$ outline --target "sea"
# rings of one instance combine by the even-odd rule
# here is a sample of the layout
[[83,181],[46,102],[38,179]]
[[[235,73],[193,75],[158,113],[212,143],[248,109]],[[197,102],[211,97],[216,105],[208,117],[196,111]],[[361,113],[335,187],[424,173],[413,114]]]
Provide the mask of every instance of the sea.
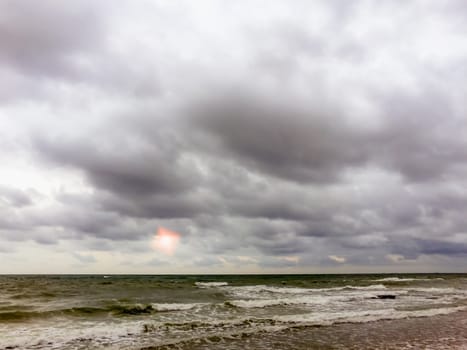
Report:
[[257,349],[467,349],[467,274],[347,274],[343,275],[6,275],[0,276],[0,349]]

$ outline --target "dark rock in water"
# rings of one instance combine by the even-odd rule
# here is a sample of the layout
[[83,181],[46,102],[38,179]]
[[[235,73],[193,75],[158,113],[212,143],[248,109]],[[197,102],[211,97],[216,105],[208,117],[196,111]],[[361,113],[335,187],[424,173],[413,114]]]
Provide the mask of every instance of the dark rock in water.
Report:
[[377,295],[377,298],[382,299],[396,299],[396,295],[384,294],[382,295]]

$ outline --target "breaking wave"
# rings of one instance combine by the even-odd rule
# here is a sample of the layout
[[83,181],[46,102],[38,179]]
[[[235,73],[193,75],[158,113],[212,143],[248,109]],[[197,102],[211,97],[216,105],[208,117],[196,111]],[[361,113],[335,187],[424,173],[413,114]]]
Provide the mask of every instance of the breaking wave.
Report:
[[152,313],[166,311],[177,311],[188,310],[204,304],[185,304],[170,303],[166,304],[131,304],[127,305],[117,304],[113,304],[106,307],[76,307],[52,310],[40,311],[30,310],[32,311],[7,311],[9,310],[0,311],[0,322],[13,321],[22,321],[30,319],[45,318],[57,316],[96,316],[102,314],[111,314],[115,316],[126,316],[150,314]]
[[445,280],[442,278],[408,278],[390,277],[386,277],[388,278],[377,279],[372,281],[381,282],[404,282],[423,281],[428,281],[441,280]]
[[153,303],[152,306],[155,310],[160,311],[181,311],[193,309],[199,307],[201,307],[205,305],[210,305],[207,303]]
[[305,325],[312,326],[316,325],[318,326],[331,325],[337,323],[363,323],[384,320],[399,319],[417,317],[425,317],[448,314],[459,311],[466,310],[467,306],[459,306],[455,307],[450,307],[429,309],[409,311],[397,310],[392,308],[376,310],[358,311],[342,311],[335,313],[317,313],[297,315],[292,315],[276,316],[274,319],[281,322],[298,323]]
[[228,282],[195,282],[195,285],[202,288],[207,288],[218,287],[227,286],[228,284]]
[[382,320],[389,320],[424,317],[449,314],[467,309],[467,307],[448,307],[444,308],[412,311],[400,311],[392,308],[376,310],[340,312],[317,313],[297,315],[289,315],[277,316],[269,318],[254,318],[252,317],[227,321],[197,322],[165,323],[144,324],[143,332],[153,332],[158,333],[170,331],[178,332],[186,330],[197,331],[197,335],[175,340],[158,345],[153,349],[171,349],[183,345],[188,346],[193,343],[200,344],[208,344],[225,340],[229,340],[241,338],[260,332],[272,332],[294,328],[302,328],[322,326],[330,326],[334,324],[345,323],[364,323]]

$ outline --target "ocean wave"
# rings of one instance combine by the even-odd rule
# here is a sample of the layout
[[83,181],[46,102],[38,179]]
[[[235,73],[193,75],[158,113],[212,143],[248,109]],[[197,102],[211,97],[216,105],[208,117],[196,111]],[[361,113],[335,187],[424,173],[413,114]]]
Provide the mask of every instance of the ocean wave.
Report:
[[348,285],[341,287],[335,287],[327,288],[315,289],[313,290],[320,291],[330,291],[349,290],[376,290],[387,289],[386,285],[380,284],[371,284],[373,285],[363,286],[356,286]]
[[[386,277],[388,278],[376,279],[372,281],[383,282],[405,282],[416,281],[418,280],[414,278],[408,278],[390,277]],[[427,280],[425,279],[417,279],[419,280]]]
[[108,311],[102,308],[86,307],[74,307],[72,308],[51,310],[39,311],[25,311],[15,310],[4,312],[0,312],[0,322],[4,321],[21,321],[29,319],[38,318],[46,318],[56,316],[65,315],[76,316],[96,314]]
[[181,311],[188,310],[206,305],[210,305],[207,303],[153,303],[152,306],[155,310],[160,311]]
[[313,290],[306,288],[280,287],[269,286],[263,285],[251,285],[249,286],[229,286],[224,289],[228,294],[233,296],[237,298],[242,298],[247,299],[259,297],[267,295],[275,294],[286,295],[301,295],[308,294]]
[[13,321],[19,321],[39,316],[40,313],[36,312],[18,311],[11,311],[9,312],[0,312],[0,322]]
[[218,287],[227,286],[228,284],[228,282],[195,282],[195,285],[202,288],[207,288]]
[[253,285],[255,286],[233,287],[231,288],[235,288],[238,290],[244,290],[256,292],[264,292],[282,294],[307,294],[314,291],[319,290],[317,289],[306,288],[290,287],[278,287],[263,285]]
[[407,291],[410,292],[433,293],[434,294],[463,294],[461,295],[467,294],[467,291],[454,288],[441,288],[432,287],[428,288],[408,288]]
[[303,298],[297,299],[274,299],[240,300],[232,300],[225,302],[225,305],[230,306],[242,308],[262,308],[274,306],[285,305],[293,305],[306,304],[310,301]]
[[391,308],[380,310],[352,311],[342,312],[325,312],[309,314],[276,316],[269,318],[257,318],[251,317],[240,319],[226,321],[198,322],[194,322],[154,324],[145,324],[143,332],[147,332],[190,331],[190,335],[195,330],[200,333],[194,336],[185,337],[167,342],[158,345],[156,349],[172,349],[182,345],[188,346],[193,343],[198,344],[208,344],[225,340],[229,341],[234,339],[243,338],[261,332],[272,332],[294,328],[302,328],[322,326],[330,326],[334,324],[345,323],[364,323],[373,322],[381,320],[391,320],[420,317],[426,317],[449,314],[467,309],[467,307],[451,307],[412,311],[401,311]]
[[134,305],[114,305],[108,308],[108,310],[118,315],[134,315],[149,314],[156,311],[151,304],[146,305],[142,304],[136,304]]
[[33,310],[29,311],[13,310],[0,312],[0,322],[22,321],[30,319],[47,318],[66,315],[67,316],[74,316],[78,317],[83,316],[96,316],[105,313],[110,313],[119,316],[123,316],[149,314],[158,311],[150,304],[146,305],[142,304],[136,304],[128,305],[114,304],[106,307],[75,307],[59,309],[45,310]]
[[380,282],[404,282],[423,281],[428,281],[441,280],[445,280],[442,278],[408,278],[390,277],[386,277],[388,278],[376,279],[371,281]]
[[[305,296],[284,298],[264,299],[243,299],[229,300],[224,303],[226,306],[230,306],[242,308],[261,308],[284,305],[323,305],[331,303],[343,303],[355,301],[360,301],[368,299],[373,299],[377,296],[374,292],[363,293],[359,293],[328,295],[312,295]],[[394,293],[394,295],[399,295],[398,293]]]
[[376,310],[338,312],[332,313],[319,313],[295,315],[287,315],[274,317],[277,321],[300,324],[308,326],[321,326],[330,325],[338,323],[363,323],[384,320],[399,319],[417,317],[425,317],[448,314],[459,311],[466,310],[467,306],[459,306],[455,307],[437,308],[411,311],[397,310],[392,308]]
[[205,321],[170,322],[143,323],[143,333],[152,332],[165,332],[173,330],[177,331],[190,330],[188,331],[199,330],[207,331],[220,330],[224,330],[222,331],[257,327],[275,325],[279,322],[271,318],[244,317],[246,318],[229,319],[229,320],[224,319]]
[[357,286],[348,285],[340,287],[322,288],[305,288],[283,287],[278,287],[262,285],[228,287],[225,289],[229,294],[239,298],[249,299],[252,298],[259,297],[264,299],[265,294],[297,295],[317,296],[321,293],[325,293],[342,291],[346,292],[355,291],[382,291],[388,288],[382,284],[375,284],[377,285]]

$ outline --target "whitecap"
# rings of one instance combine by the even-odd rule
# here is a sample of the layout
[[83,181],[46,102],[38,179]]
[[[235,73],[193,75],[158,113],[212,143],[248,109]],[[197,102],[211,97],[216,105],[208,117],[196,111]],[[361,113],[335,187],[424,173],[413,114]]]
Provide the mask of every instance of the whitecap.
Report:
[[195,282],[195,285],[199,287],[205,288],[218,287],[227,286],[228,284],[228,282]]
[[467,307],[463,306],[461,307],[449,307],[410,311],[397,310],[392,308],[376,310],[354,311],[328,312],[324,312],[308,314],[292,315],[275,316],[274,319],[280,322],[299,323],[306,325],[331,325],[337,323],[363,323],[381,320],[401,319],[415,317],[425,317],[448,314],[459,311],[466,310]]
[[422,281],[426,281],[441,280],[445,280],[442,278],[432,278],[434,279],[426,278],[408,278],[390,277],[386,277],[388,278],[377,279],[372,281],[383,282],[403,282]]
[[328,295],[312,295],[288,298],[262,299],[243,299],[229,300],[227,303],[234,306],[242,308],[261,308],[284,305],[310,305],[319,306],[331,303],[343,303],[351,301],[369,299],[375,297],[374,293],[349,293],[351,294]]
[[208,305],[204,303],[153,303],[152,306],[155,310],[160,311],[181,311],[188,310],[205,305]]

